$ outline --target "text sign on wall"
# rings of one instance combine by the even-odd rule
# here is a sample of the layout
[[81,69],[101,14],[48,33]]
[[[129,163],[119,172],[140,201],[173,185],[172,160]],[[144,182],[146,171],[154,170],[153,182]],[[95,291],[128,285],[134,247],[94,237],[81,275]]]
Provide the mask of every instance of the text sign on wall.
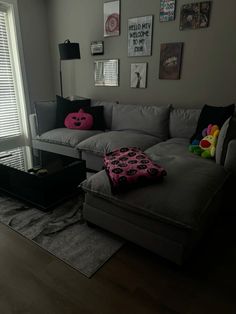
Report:
[[152,24],[153,16],[143,16],[145,17],[141,17],[133,18],[128,20],[128,56],[150,56],[151,54],[152,42]]

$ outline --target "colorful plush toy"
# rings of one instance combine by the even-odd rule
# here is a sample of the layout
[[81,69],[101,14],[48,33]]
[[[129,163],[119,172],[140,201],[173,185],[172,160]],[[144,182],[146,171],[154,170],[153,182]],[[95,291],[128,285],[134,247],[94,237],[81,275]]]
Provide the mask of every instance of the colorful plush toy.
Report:
[[219,127],[216,125],[209,124],[208,127],[203,130],[202,133],[203,138],[199,141],[195,139],[189,147],[190,151],[205,158],[211,158],[215,156],[216,145],[217,143],[219,132]]
[[83,111],[85,110],[81,109],[80,108],[79,112],[69,113],[65,119],[64,123],[67,128],[72,129],[88,130],[92,128],[93,124],[93,116],[90,114]]

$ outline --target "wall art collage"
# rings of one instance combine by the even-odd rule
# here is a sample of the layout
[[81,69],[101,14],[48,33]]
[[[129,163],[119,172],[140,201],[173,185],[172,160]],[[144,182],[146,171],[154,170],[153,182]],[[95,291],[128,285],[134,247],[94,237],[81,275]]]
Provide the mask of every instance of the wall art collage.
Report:
[[[148,15],[146,16],[133,17],[128,19],[128,57],[143,57],[152,55],[152,44],[154,15]],[[159,72],[159,79],[172,80],[179,80],[181,76],[181,68],[184,42],[160,43]],[[199,29],[208,27],[209,23],[211,6],[211,1],[205,1],[183,4],[180,8],[180,12],[179,31]],[[95,61],[95,86],[119,86],[119,59],[114,59],[104,60],[100,59]],[[103,13],[104,11],[104,37],[120,36],[120,4],[121,0],[104,2]],[[147,74],[148,62],[138,62],[130,64],[130,88],[147,88]],[[159,23],[175,21],[176,11],[176,0],[160,0],[159,17]],[[102,55],[104,52],[104,41],[93,41],[91,44],[91,55]]]

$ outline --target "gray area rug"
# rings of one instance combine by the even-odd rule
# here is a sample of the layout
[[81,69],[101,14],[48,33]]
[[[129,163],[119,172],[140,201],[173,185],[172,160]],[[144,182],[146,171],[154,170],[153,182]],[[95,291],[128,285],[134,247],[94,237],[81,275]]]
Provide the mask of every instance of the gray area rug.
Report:
[[84,221],[82,215],[82,210],[83,196],[81,195],[56,207],[52,211],[46,212],[41,211],[29,205],[17,200],[0,194],[0,222],[4,223],[27,238],[33,241],[54,255],[79,271],[89,278],[123,245],[123,241],[119,238],[101,229],[88,227]]

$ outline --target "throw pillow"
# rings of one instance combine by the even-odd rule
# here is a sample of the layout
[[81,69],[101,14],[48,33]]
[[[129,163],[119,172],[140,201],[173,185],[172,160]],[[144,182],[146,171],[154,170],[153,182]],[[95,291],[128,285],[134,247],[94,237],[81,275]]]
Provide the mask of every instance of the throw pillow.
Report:
[[124,147],[113,151],[109,153],[104,156],[104,167],[109,178],[111,185],[112,192],[115,193],[126,190],[127,189],[145,185],[148,183],[151,183],[159,181],[166,175],[166,171],[159,165],[154,163],[146,154],[139,149],[135,147],[127,148],[129,147]]
[[71,129],[88,130],[92,128],[93,124],[93,116],[90,114],[83,111],[85,110],[81,109],[80,108],[79,112],[76,112],[68,114],[66,118],[64,123],[67,128]]
[[233,104],[228,106],[222,107],[220,107],[205,105],[201,111],[198,121],[196,130],[192,137],[191,138],[191,144],[193,140],[198,140],[200,141],[202,137],[202,130],[203,130],[208,127],[209,124],[217,125],[220,129],[226,120],[234,114],[235,105]]
[[106,129],[106,125],[104,117],[104,107],[102,106],[96,106],[94,107],[90,107],[85,109],[85,111],[93,116],[93,125],[92,129],[96,130],[100,130],[104,131]]
[[57,107],[55,101],[37,101],[34,103],[37,122],[37,131],[38,135],[40,135],[46,132],[55,128],[56,126],[56,111]]
[[65,127],[64,124],[65,119],[69,113],[77,112],[81,109],[85,109],[90,107],[90,99],[82,99],[74,100],[72,101],[57,95],[56,98],[57,103],[56,118],[56,126],[57,128],[61,128]]

